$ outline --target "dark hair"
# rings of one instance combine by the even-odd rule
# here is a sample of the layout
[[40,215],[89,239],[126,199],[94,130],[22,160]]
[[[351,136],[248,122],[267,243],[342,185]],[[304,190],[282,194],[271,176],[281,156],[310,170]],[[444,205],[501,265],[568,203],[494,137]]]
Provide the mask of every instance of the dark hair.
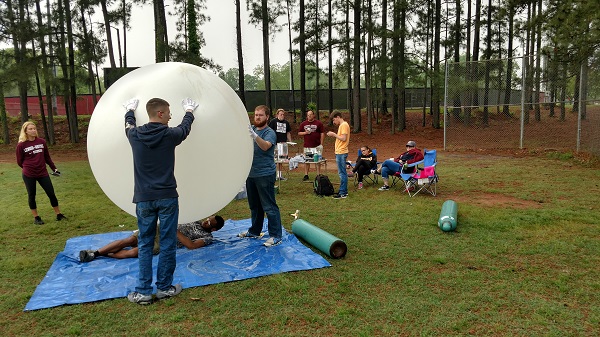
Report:
[[339,111],[333,111],[330,116],[330,119],[333,119],[337,117],[342,117],[342,113]]
[[367,149],[367,150],[371,151],[370,147],[366,145],[361,146]]
[[217,222],[216,226],[214,227],[216,230],[220,230],[224,225],[224,220],[221,216],[217,215],[215,215],[215,218]]
[[146,109],[148,113],[149,116],[156,116],[158,111],[159,111],[164,108],[170,106],[168,102],[166,100],[159,98],[151,98],[146,104]]
[[255,112],[257,110],[263,110],[265,113],[267,117],[269,117],[271,116],[271,112],[269,107],[265,105],[259,105],[255,108]]

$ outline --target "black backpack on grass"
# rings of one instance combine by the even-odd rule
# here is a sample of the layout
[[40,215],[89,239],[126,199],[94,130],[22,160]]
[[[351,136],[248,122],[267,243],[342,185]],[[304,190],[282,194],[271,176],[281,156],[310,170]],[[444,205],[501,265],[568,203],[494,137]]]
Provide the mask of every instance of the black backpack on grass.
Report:
[[330,196],[334,194],[334,189],[332,184],[329,179],[327,175],[325,175],[320,174],[315,177],[314,184],[314,192],[319,196]]

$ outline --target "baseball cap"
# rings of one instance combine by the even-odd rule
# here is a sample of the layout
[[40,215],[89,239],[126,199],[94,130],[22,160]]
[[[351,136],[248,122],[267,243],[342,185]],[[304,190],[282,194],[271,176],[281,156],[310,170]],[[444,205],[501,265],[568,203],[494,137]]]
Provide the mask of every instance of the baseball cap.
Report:
[[416,147],[416,142],[415,142],[411,140],[412,141],[408,141],[406,145],[408,147]]

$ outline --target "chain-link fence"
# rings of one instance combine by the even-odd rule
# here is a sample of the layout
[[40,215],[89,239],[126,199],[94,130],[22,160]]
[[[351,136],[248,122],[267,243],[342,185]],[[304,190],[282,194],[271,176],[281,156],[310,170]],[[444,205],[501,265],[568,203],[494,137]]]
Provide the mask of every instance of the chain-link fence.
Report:
[[[584,105],[580,108],[580,87],[587,91],[585,82],[579,78],[589,78],[588,73],[577,73],[569,75],[566,67],[562,70],[548,66],[543,58],[538,61],[536,57],[518,57],[520,58],[471,62],[447,63],[446,68],[444,100],[444,148],[449,149],[516,149],[574,151],[588,152],[600,155],[600,100],[583,98]],[[526,69],[541,69],[527,73]],[[527,67],[532,64],[540,67]],[[583,83],[579,87],[574,83]]]

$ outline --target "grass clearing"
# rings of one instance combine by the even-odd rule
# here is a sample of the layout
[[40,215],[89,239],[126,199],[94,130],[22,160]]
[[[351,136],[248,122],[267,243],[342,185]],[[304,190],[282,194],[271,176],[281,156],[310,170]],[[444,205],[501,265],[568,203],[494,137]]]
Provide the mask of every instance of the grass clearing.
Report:
[[[438,153],[440,179],[437,197],[422,195],[410,198],[397,188],[382,193],[372,186],[356,192],[350,183],[350,197],[340,200],[313,196],[312,185],[301,181],[303,172],[293,170],[277,196],[285,227],[290,231],[292,218],[288,215],[298,209],[302,218],[343,239],[349,247],[345,258],[337,260],[322,255],[332,263],[332,267],[188,289],[176,298],[145,307],[130,304],[125,298],[28,312],[22,310],[67,239],[76,236],[135,228],[135,219],[112,204],[97,185],[87,162],[81,161],[59,163],[63,177],[52,178],[66,221],[55,222],[45,194],[38,192],[38,210],[47,225],[33,226],[19,169],[14,163],[0,163],[0,199],[5,206],[0,216],[0,237],[3,248],[0,258],[0,335],[7,336],[113,336],[129,335],[156,336],[188,335],[211,336],[438,336],[460,335],[515,336],[600,336],[600,220],[597,202],[600,189],[600,169],[580,167],[567,157],[542,157],[512,158],[455,153]],[[458,201],[458,227],[456,232],[444,233],[436,226],[441,206],[447,198]],[[232,202],[220,212],[225,218],[242,219],[250,217],[246,200]],[[334,185],[338,180],[334,171],[328,171]]]

